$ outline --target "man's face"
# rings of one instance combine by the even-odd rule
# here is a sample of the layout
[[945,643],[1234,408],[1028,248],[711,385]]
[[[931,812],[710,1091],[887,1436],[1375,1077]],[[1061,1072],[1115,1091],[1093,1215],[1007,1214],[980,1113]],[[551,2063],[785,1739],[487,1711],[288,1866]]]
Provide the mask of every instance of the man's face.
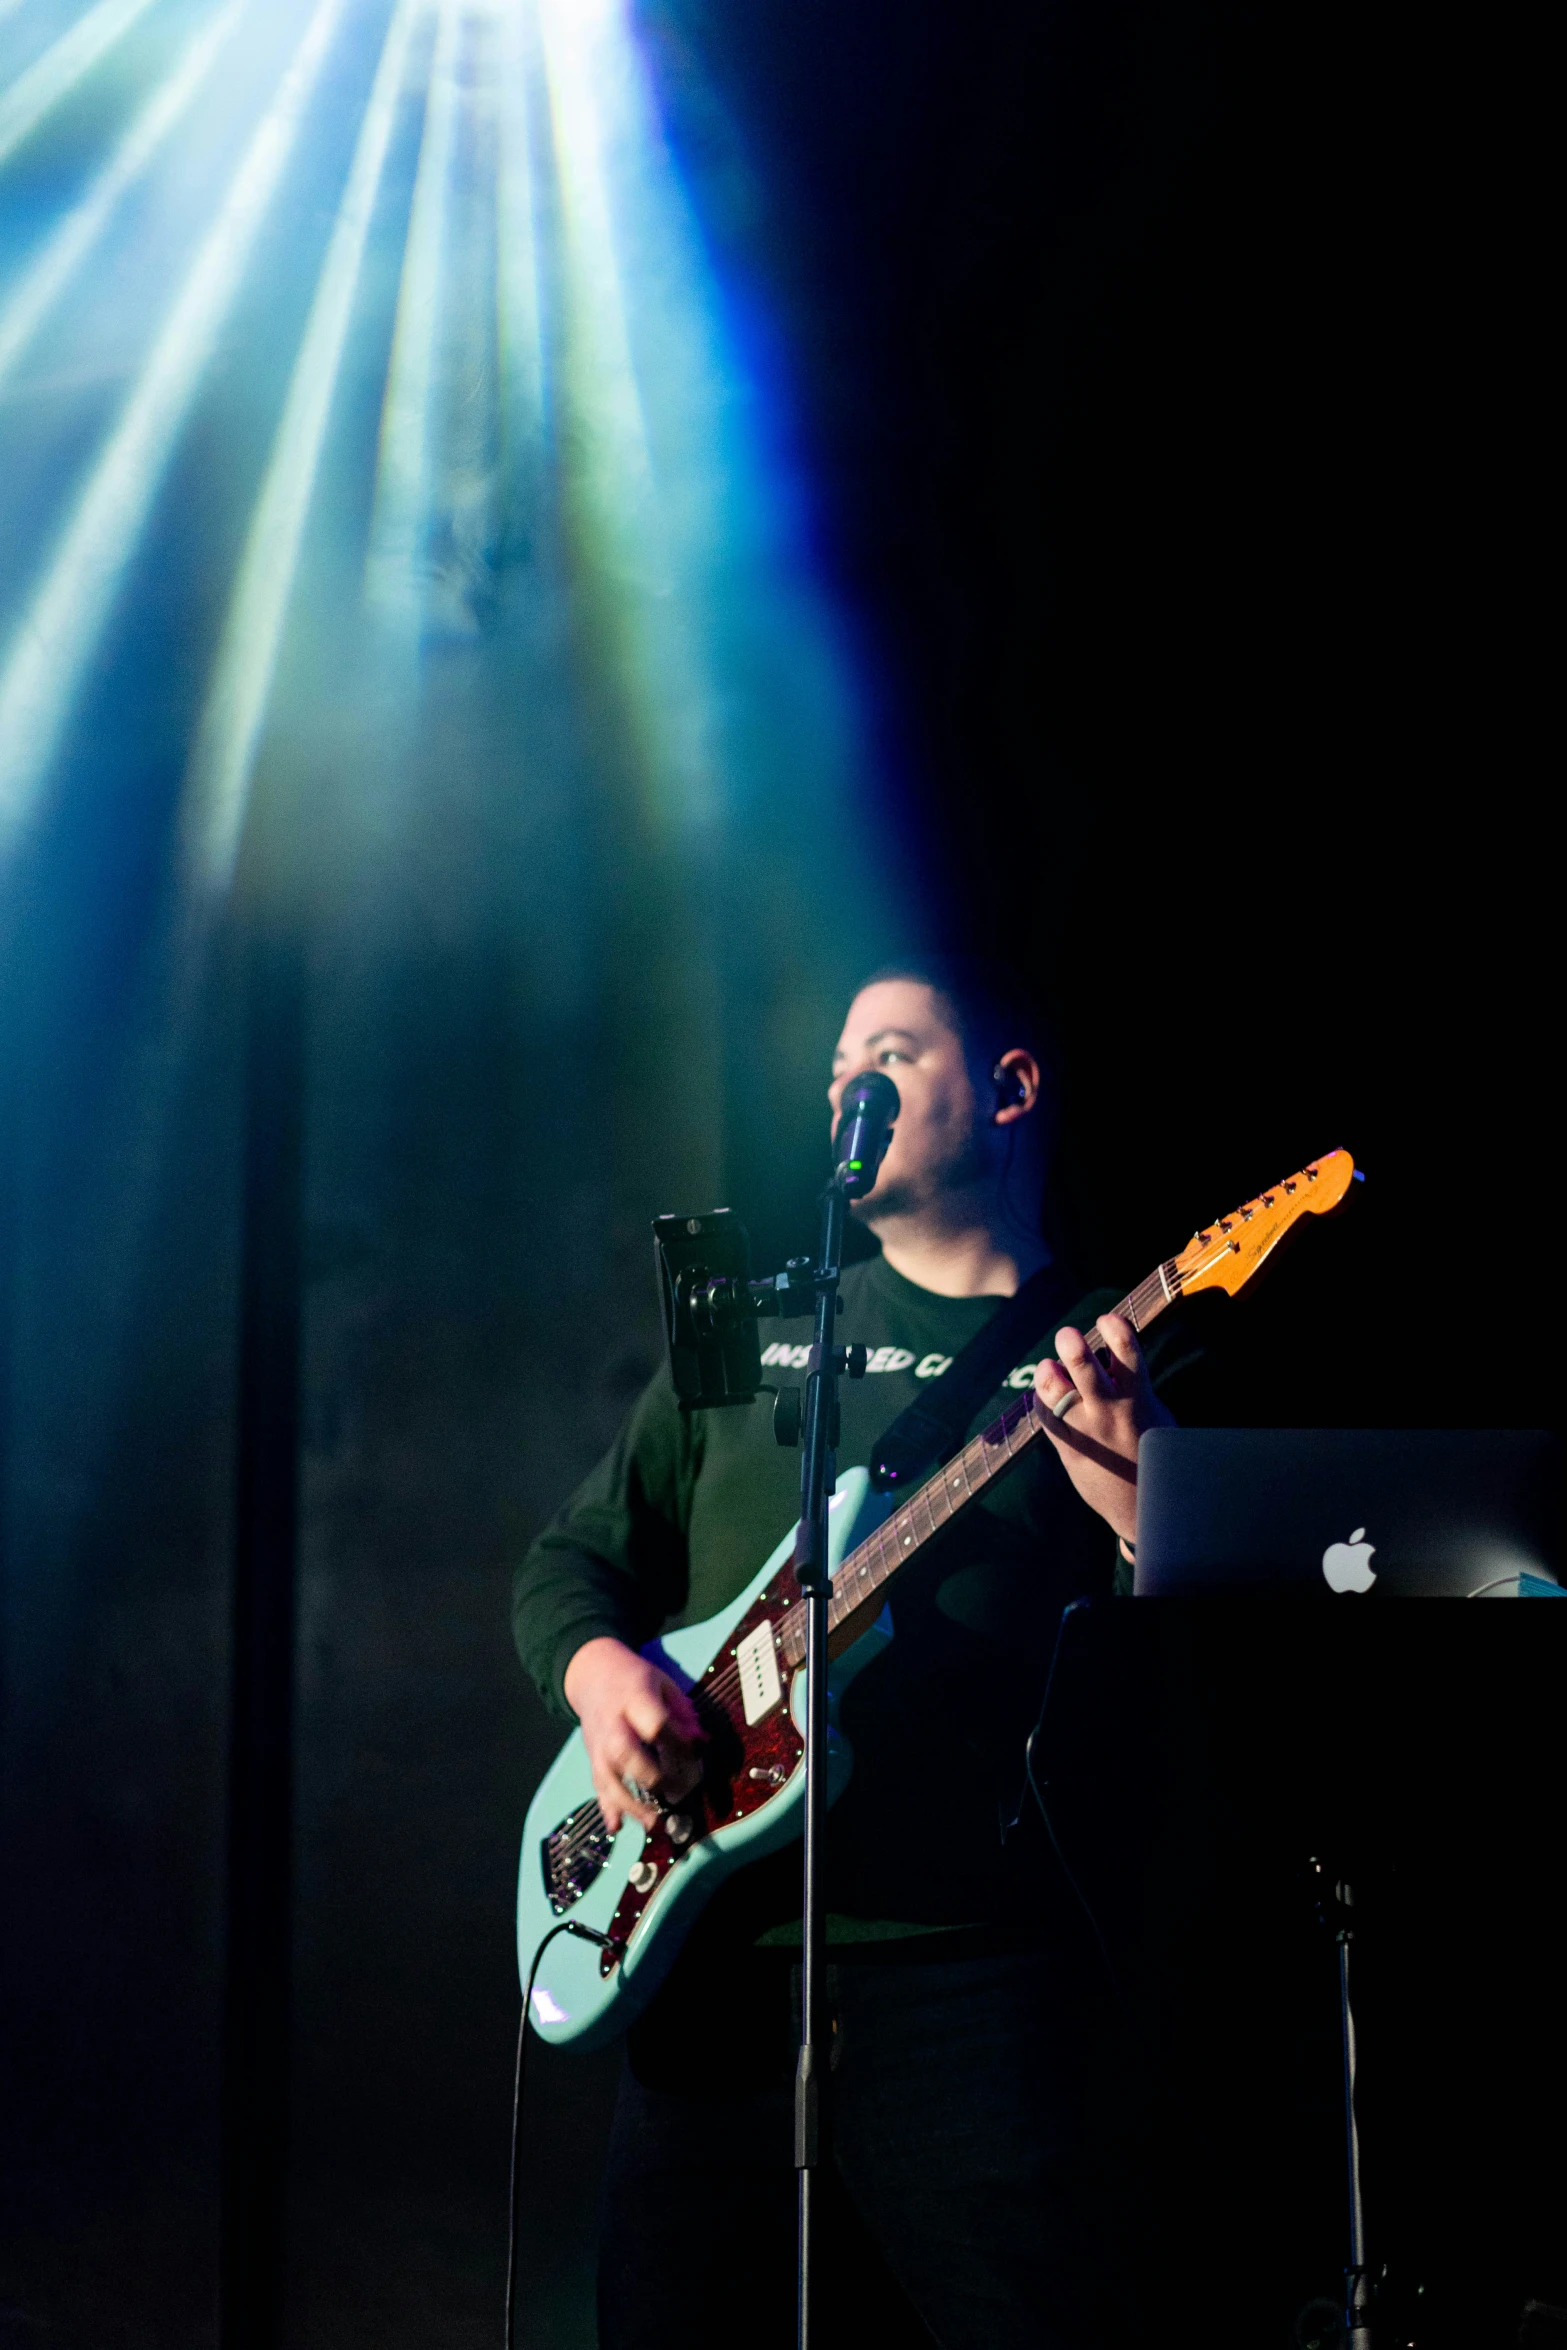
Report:
[[924,982],[893,978],[862,989],[851,1004],[834,1057],[829,1099],[835,1124],[846,1082],[873,1069],[884,1071],[898,1089],[900,1111],[873,1190],[854,1210],[873,1226],[880,1218],[917,1210],[943,1192],[971,1183],[985,1172],[985,1156],[973,1082],[960,1039],[953,1030],[942,999]]

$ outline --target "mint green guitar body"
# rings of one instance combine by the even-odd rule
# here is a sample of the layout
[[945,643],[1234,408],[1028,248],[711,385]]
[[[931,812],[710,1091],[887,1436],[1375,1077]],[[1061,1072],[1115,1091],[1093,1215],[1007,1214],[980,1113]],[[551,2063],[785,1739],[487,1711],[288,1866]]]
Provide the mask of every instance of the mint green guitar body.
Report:
[[[570,1735],[529,1806],[522,1847],[517,1904],[518,1963],[524,1984],[544,1936],[566,1917],[617,1938],[618,1956],[571,1934],[558,1935],[545,1954],[532,1990],[532,2023],[546,2041],[592,2048],[624,2030],[663,1981],[695,1916],[733,1871],[799,1837],[803,1828],[805,1667],[789,1667],[770,1630],[797,1600],[791,1565],[795,1537],[792,1529],[733,1603],[712,1619],[668,1634],[644,1650],[693,1693],[711,1731],[703,1785],[648,1832],[628,1818],[612,1841],[602,1829],[581,1734]],[[837,1702],[847,1684],[893,1637],[890,1612],[882,1614],[829,1668],[828,1801],[837,1801],[852,1772],[852,1752],[836,1724]],[[886,1519],[889,1506],[859,1467],[842,1473],[828,1510],[831,1570]]]

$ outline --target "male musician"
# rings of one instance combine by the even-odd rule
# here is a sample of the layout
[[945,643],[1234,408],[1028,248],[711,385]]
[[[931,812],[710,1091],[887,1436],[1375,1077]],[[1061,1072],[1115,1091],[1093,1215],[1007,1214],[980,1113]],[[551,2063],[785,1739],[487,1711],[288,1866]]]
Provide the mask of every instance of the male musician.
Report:
[[[1065,1601],[1109,1586],[1113,1558],[1104,1518],[1126,1545],[1134,1531],[1137,1436],[1166,1413],[1129,1324],[1101,1317],[1113,1363],[1101,1369],[1082,1336],[1115,1295],[1075,1292],[1063,1273],[1026,1354],[971,1424],[976,1431],[1036,1380],[1050,1436],[916,1559],[892,1587],[893,1642],[846,1693],[841,1720],[856,1753],[854,1779],[829,1819],[828,1891],[839,2300],[846,2342],[863,2323],[881,2344],[938,2342],[943,2350],[1048,2350],[1109,2340],[1105,2297],[1085,2261],[1076,2176],[1084,1935],[1023,1793],[1023,1761]],[[792,1972],[799,1945],[799,1847],[739,1871],[699,1921],[668,1982],[631,2033],[606,2182],[599,2287],[602,2350],[729,2342],[742,2350],[793,2340]],[[1013,990],[975,968],[931,960],[880,972],[853,998],[836,1051],[828,1097],[835,1121],[846,1081],[879,1068],[897,1085],[901,1108],[874,1190],[854,1209],[881,1253],[844,1271],[840,1336],[872,1349],[868,1376],[842,1386],[841,1462],[864,1461],[897,1412],[936,1382],[1006,1298],[1050,1260],[1039,1218],[1057,1111],[1041,1037]],[[548,1704],[580,1721],[605,1819],[655,1818],[648,1798],[686,1792],[701,1769],[701,1731],[687,1698],[638,1648],[667,1625],[704,1620],[737,1595],[798,1514],[799,1455],[775,1446],[768,1403],[682,1416],[664,1372],[642,1394],[612,1450],[531,1549],[516,1579],[518,1649]]]

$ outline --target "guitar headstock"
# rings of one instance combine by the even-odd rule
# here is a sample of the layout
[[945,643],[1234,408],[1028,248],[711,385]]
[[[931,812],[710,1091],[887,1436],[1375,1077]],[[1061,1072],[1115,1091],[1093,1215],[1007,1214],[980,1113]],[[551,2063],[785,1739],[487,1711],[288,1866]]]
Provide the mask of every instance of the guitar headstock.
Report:
[[1304,1215],[1330,1211],[1344,1199],[1356,1172],[1349,1152],[1337,1149],[1197,1233],[1169,1268],[1180,1294],[1189,1296],[1214,1287],[1233,1295],[1245,1285],[1289,1229]]

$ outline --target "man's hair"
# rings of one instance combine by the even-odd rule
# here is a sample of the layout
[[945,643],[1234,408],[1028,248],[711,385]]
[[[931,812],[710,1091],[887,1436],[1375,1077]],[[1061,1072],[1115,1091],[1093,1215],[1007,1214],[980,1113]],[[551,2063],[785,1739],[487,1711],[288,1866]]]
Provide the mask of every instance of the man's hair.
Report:
[[1033,990],[1017,969],[997,959],[942,949],[885,962],[860,982],[861,989],[882,982],[902,980],[925,985],[941,998],[972,1069],[982,1085],[1003,1053],[1020,1048],[1031,1052],[1040,1066],[1042,1125],[1052,1136],[1057,1125],[1060,1084],[1060,1050]]

